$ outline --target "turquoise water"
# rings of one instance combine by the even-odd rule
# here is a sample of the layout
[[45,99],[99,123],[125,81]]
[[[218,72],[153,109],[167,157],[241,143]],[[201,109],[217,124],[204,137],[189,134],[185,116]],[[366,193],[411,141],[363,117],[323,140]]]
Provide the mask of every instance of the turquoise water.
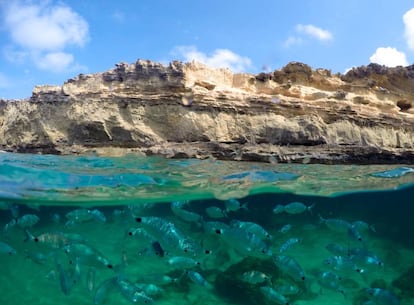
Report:
[[206,160],[176,160],[132,155],[116,158],[89,156],[66,157],[1,153],[0,158],[0,253],[2,263],[0,304],[317,304],[414,304],[414,229],[413,222],[414,168],[408,165],[360,165],[271,164]]

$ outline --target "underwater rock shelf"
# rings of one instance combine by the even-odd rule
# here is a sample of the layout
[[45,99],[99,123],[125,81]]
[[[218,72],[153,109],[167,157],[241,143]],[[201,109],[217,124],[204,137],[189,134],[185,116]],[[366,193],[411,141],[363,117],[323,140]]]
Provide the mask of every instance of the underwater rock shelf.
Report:
[[129,152],[137,152],[144,155],[161,155],[173,158],[208,158],[264,162],[340,163],[364,164],[383,163],[413,164],[414,160],[414,71],[413,66],[388,68],[374,64],[353,69],[344,75],[332,74],[329,70],[313,69],[305,64],[293,62],[274,72],[256,74],[233,73],[225,69],[214,69],[198,63],[183,63],[175,61],[165,65],[144,60],[131,64],[121,63],[106,72],[78,76],[68,80],[61,86],[36,86],[30,98],[22,100],[0,100],[0,148],[7,151],[63,154],[96,153],[106,155],[123,155]]

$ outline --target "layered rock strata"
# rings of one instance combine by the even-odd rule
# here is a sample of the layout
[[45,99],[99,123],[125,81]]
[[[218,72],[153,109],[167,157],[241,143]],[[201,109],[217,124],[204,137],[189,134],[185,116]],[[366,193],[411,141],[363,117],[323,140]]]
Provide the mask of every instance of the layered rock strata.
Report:
[[115,68],[105,72],[78,76],[68,80],[61,86],[36,86],[30,98],[16,101],[1,100],[0,105],[0,148],[7,151],[67,154],[93,152],[109,155],[137,152],[149,155],[164,155],[170,157],[188,157],[275,162],[364,163],[414,163],[414,66],[389,68],[373,64],[353,69],[345,75],[333,75],[328,70],[312,68],[302,63],[290,63],[280,70],[256,75],[232,72],[227,69],[214,69],[198,63],[171,62],[168,66],[139,59],[135,64],[117,64]]

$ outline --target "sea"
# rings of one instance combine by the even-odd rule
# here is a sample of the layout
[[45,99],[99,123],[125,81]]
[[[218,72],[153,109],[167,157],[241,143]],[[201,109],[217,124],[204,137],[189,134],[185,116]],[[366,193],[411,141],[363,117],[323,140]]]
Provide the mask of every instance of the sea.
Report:
[[0,153],[0,304],[85,305],[159,304],[210,305],[330,304],[381,305],[414,304],[414,167],[410,165],[342,165],[264,163],[148,157],[132,154],[119,157],[107,157],[95,155],[69,156],[5,153]]

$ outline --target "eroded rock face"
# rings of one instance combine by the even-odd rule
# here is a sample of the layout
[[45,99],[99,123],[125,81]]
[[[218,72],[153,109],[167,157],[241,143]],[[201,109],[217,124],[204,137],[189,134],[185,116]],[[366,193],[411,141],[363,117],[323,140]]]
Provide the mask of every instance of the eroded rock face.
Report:
[[115,68],[102,73],[78,76],[65,82],[62,86],[36,86],[30,99],[15,101],[0,101],[0,149],[27,152],[59,153],[66,154],[93,151],[104,154],[139,152],[150,155],[159,154],[171,157],[213,157],[222,159],[284,162],[357,163],[414,163],[414,67],[387,68],[372,64],[366,67],[354,68],[345,75],[332,75],[329,70],[313,69],[307,65],[294,62],[277,71],[255,75],[239,73],[235,74],[226,69],[214,69],[198,63],[172,62],[167,66],[149,61],[139,60],[133,64],[118,63]]

